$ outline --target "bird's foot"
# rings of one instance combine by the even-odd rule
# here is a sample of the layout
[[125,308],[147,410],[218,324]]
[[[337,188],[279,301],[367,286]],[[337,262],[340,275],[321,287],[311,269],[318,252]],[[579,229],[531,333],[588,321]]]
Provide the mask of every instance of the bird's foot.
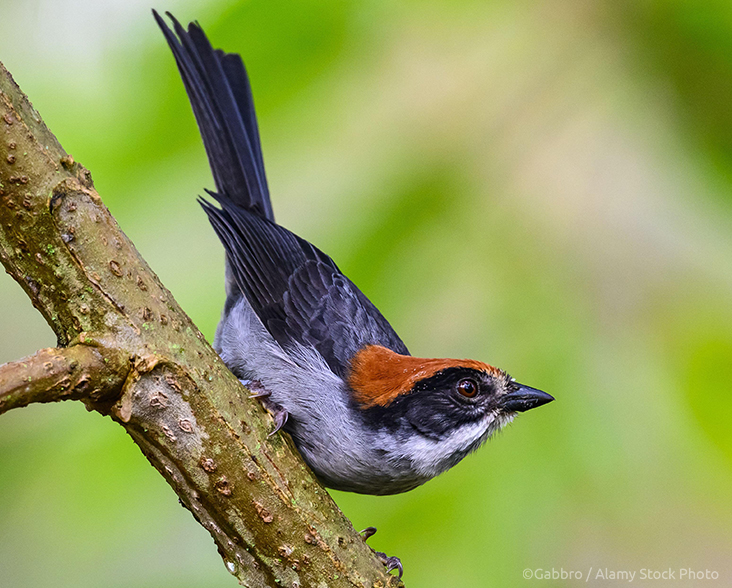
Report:
[[248,398],[265,398],[270,396],[272,394],[264,386],[259,380],[239,380],[252,393]]
[[[403,567],[399,558],[395,556],[388,557],[385,553],[376,551],[372,549],[372,550],[376,556],[386,568],[387,574],[394,570],[398,570],[398,578],[401,579],[403,574]],[[364,541],[366,541],[378,531],[375,527],[368,527],[359,532],[363,537]]]
[[376,551],[374,551],[375,555],[382,563],[386,568],[387,574],[394,570],[398,570],[398,578],[401,579],[403,574],[403,567],[401,562],[399,558],[395,556],[388,557],[385,553]]
[[289,415],[288,411],[283,408],[278,404],[269,399],[271,392],[265,388],[263,384],[257,380],[241,380],[239,381],[253,393],[249,397],[253,399],[258,399],[263,406],[272,416],[276,427],[267,436],[271,437],[281,430],[287,422]]

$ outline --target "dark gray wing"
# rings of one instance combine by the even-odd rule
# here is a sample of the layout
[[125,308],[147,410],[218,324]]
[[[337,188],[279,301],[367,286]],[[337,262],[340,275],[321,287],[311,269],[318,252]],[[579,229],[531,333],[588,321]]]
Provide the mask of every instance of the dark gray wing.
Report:
[[335,373],[344,376],[350,359],[365,344],[380,344],[404,355],[409,352],[389,324],[373,305],[338,269],[334,262],[314,246],[274,223],[250,85],[240,56],[213,49],[199,25],[191,22],[186,30],[169,13],[175,32],[171,31],[160,16],[152,11],[175,57],[203,139],[218,193],[209,192],[221,205],[220,209],[201,199],[201,203],[226,250],[228,266],[236,285],[227,302],[225,311],[229,311],[241,291],[274,338],[285,348],[296,342],[317,348]]
[[261,217],[234,206],[225,198],[212,194],[219,202],[221,209],[204,200],[200,201],[225,248],[234,281],[264,325],[278,343],[286,349],[295,342],[318,349],[334,373],[346,378],[349,361],[358,350],[369,344],[381,345],[401,354],[408,354],[407,348],[380,312],[352,282],[340,272],[333,260],[313,245],[284,228]]

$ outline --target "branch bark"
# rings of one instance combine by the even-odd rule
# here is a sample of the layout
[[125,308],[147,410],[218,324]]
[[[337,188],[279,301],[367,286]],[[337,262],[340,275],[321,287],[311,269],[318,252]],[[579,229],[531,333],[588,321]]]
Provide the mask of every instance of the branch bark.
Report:
[[0,412],[31,403],[75,398],[121,424],[199,522],[210,532],[228,569],[244,586],[281,586],[379,587],[397,585],[303,462],[286,434],[267,438],[272,422],[225,366],[118,226],[96,192],[89,173],[66,153],[4,67],[0,63],[0,259],[9,274],[20,284],[57,335],[60,349],[42,350],[32,357],[0,367]]
[[44,403],[65,400],[83,400],[91,407],[115,399],[125,379],[128,367],[122,355],[109,353],[104,356],[95,348],[87,345],[76,345],[68,348],[48,349],[39,350],[34,356],[0,366],[0,414],[12,409],[26,406],[32,403]]

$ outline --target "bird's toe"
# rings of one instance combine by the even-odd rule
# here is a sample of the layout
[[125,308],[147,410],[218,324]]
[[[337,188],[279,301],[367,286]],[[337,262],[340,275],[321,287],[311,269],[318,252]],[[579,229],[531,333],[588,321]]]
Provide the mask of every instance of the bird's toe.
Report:
[[398,570],[398,578],[401,579],[403,574],[403,567],[400,558],[393,556],[386,556],[386,554],[382,552],[374,551],[374,552],[377,557],[383,564],[386,568],[386,572],[389,573],[394,570]]
[[272,432],[269,433],[268,437],[272,437],[274,435],[283,428],[286,423],[288,419],[289,415],[288,411],[278,406],[271,411],[275,423],[275,427]]
[[251,393],[250,398],[265,398],[270,396],[271,392],[269,392],[261,382],[257,380],[239,380]]
[[366,541],[377,532],[377,528],[371,526],[362,530],[359,534],[363,537],[364,541]]

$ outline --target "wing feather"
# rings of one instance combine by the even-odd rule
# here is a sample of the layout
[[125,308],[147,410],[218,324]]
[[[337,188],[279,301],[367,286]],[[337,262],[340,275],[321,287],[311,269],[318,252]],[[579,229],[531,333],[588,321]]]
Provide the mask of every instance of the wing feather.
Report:
[[236,284],[264,325],[279,344],[286,349],[296,343],[317,349],[334,373],[346,378],[351,358],[366,345],[380,345],[400,354],[408,354],[408,350],[384,317],[359,289],[340,271],[332,259],[311,244],[281,226],[232,205],[225,198],[220,201],[221,209],[202,199],[201,203],[226,250],[231,270]]
[[407,349],[383,316],[352,282],[342,274],[332,259],[308,242],[274,223],[251,89],[243,63],[240,56],[213,49],[200,26],[192,22],[186,29],[168,12],[175,32],[171,31],[160,16],[153,10],[156,19],[175,57],[200,130],[212,170],[217,192],[207,192],[221,207],[203,199],[199,201],[226,250],[227,272],[234,284],[227,281],[228,297],[224,312],[229,313],[241,295],[245,296],[254,311],[277,342],[285,349],[300,344],[317,349],[334,372],[345,378],[352,357],[365,345],[377,344],[401,354],[408,354]]

